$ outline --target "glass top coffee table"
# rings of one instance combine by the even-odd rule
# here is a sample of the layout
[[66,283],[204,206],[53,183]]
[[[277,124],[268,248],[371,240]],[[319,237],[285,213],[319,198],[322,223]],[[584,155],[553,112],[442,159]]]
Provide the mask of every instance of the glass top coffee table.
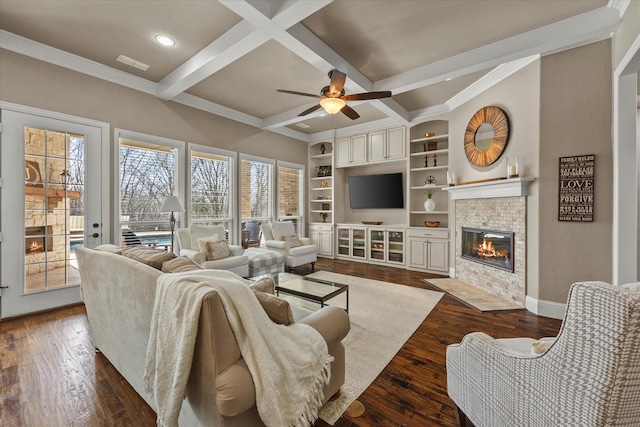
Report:
[[[349,289],[348,285],[338,283],[329,281],[316,279],[289,273],[282,272],[267,274],[266,276],[272,277],[275,283],[276,296],[281,293],[295,296],[308,301],[319,303],[322,309],[327,301],[343,293],[346,293],[346,305],[345,312],[349,310]],[[250,280],[256,280],[266,275],[252,278]]]

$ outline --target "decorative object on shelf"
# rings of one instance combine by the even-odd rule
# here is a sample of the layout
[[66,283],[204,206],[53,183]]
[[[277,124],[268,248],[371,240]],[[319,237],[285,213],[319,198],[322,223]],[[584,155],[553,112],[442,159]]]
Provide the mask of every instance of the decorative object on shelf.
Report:
[[317,177],[328,177],[332,176],[332,166],[330,165],[327,165],[323,166],[318,166],[317,169]]
[[361,220],[362,224],[369,225],[380,225],[384,222],[380,221],[362,221]]
[[322,211],[323,210],[328,210],[326,211],[330,210],[330,204],[324,204],[324,202],[321,206]]
[[321,184],[321,188],[329,188],[329,183],[325,181],[324,180]]
[[427,133],[425,133],[425,137],[428,138],[435,136],[435,133],[431,132]]
[[437,154],[433,154],[433,166],[436,167],[437,165]]
[[439,221],[426,221],[424,222],[426,227],[432,227],[430,228],[437,227],[438,227],[440,223]]
[[428,167],[428,155],[425,155],[425,167]]
[[436,178],[434,176],[430,175],[425,179],[425,186],[428,185],[435,185],[437,182]]
[[447,182],[448,186],[454,186],[456,185],[456,181],[455,172],[453,171],[447,171]]
[[432,198],[432,192],[431,190],[427,190],[427,199],[424,203],[425,211],[428,212],[432,212],[434,211],[436,206],[435,202]]
[[322,212],[324,213],[320,213],[320,217],[322,218],[322,222],[325,223],[326,223],[326,219],[327,219],[329,214]]
[[321,154],[325,154],[326,148],[325,144],[323,142],[320,146],[320,150]]
[[507,179],[512,178],[518,177],[519,175],[519,171],[518,156],[508,156],[506,160],[507,173],[506,175]]
[[509,135],[509,126],[508,119],[504,111],[498,107],[494,106],[487,106],[477,111],[468,123],[465,133],[464,140],[464,149],[469,162],[476,166],[485,167],[490,165],[498,159],[504,150],[507,144]]
[[324,196],[317,196],[317,200],[324,200],[325,199]]
[[[424,151],[430,151],[437,150],[438,148],[438,143],[439,142],[435,141],[424,142]],[[426,133],[425,136],[426,138],[430,138],[436,135],[432,132],[430,133]]]

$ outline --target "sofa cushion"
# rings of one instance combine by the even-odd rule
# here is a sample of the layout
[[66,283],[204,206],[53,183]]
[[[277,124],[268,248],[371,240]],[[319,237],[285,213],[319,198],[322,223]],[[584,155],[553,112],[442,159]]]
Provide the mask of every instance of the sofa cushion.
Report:
[[188,258],[184,256],[180,256],[168,261],[163,262],[161,270],[166,273],[175,273],[189,271],[198,270],[203,269],[199,265],[192,261]]
[[191,250],[198,250],[199,246],[198,239],[203,238],[207,238],[211,237],[217,233],[220,237],[220,226],[208,226],[195,224],[190,227]]
[[283,241],[285,237],[289,237],[296,234],[295,228],[294,224],[290,221],[285,221],[281,222],[274,222],[272,225],[272,231],[274,240]]
[[301,246],[289,249],[289,255],[292,256],[300,256],[317,252],[317,246],[315,245],[304,245],[306,246]]
[[163,263],[176,257],[176,255],[172,252],[164,252],[153,249],[141,247],[134,247],[122,250],[122,255],[153,267],[161,271]]

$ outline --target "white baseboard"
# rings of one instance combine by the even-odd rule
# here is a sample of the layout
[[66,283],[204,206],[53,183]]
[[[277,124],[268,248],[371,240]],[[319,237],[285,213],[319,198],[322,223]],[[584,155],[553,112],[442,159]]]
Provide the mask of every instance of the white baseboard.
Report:
[[534,298],[529,296],[526,296],[525,306],[527,310],[536,314],[540,316],[553,318],[558,319],[563,319],[566,309],[566,304],[548,301],[540,300]]

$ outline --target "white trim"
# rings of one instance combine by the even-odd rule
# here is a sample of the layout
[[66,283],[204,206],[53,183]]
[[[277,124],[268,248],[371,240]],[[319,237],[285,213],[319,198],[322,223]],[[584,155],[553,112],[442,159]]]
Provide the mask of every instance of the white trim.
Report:
[[526,196],[528,193],[528,186],[535,179],[531,177],[522,177],[471,184],[462,185],[442,188],[442,190],[450,192],[451,200],[476,199],[484,198],[513,197]]
[[527,310],[535,314],[540,316],[558,319],[564,319],[565,314],[566,310],[566,304],[536,299],[527,295],[525,301],[525,306]]
[[276,183],[276,197],[275,216],[277,220],[280,216],[279,211],[279,203],[280,203],[278,191],[279,179],[279,167],[294,169],[301,171],[301,175],[302,175],[300,183],[301,184],[299,197],[300,209],[300,223],[298,226],[298,234],[301,236],[305,236],[307,219],[307,200],[306,196],[307,192],[307,184],[308,180],[306,174],[306,165],[277,160],[276,165],[275,181]]

